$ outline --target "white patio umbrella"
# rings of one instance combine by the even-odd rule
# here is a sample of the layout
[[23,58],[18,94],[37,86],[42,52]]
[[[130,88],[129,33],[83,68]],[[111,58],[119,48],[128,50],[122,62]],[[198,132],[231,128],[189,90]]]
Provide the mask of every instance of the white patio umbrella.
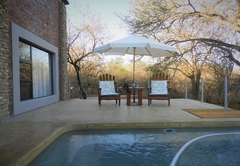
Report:
[[135,81],[135,55],[145,55],[155,57],[166,57],[171,56],[173,52],[176,52],[176,49],[174,47],[152,40],[142,37],[134,36],[130,36],[125,38],[111,42],[107,44],[94,48],[94,52],[100,53],[106,55],[118,55],[133,54],[133,81]]

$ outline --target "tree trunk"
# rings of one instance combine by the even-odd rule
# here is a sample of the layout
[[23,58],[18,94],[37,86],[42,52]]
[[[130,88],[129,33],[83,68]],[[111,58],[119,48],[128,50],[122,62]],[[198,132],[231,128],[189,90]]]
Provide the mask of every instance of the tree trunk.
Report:
[[81,83],[80,76],[78,70],[79,69],[75,67],[76,75],[77,75],[77,79],[80,90],[80,98],[82,99],[86,99],[86,97],[87,99],[86,94],[83,89]]
[[82,94],[82,98],[85,99],[87,98],[86,93],[82,90],[81,89]]
[[192,91],[193,99],[198,100],[198,96],[199,92],[200,81],[201,73],[199,72],[196,74],[192,75],[189,77],[191,80],[192,87]]

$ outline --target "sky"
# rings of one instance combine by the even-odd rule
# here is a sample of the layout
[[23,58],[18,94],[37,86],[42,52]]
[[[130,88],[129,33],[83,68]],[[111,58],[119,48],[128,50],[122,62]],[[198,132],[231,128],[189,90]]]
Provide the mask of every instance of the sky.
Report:
[[122,26],[124,24],[116,14],[122,15],[126,15],[127,14],[130,7],[129,6],[128,0],[69,0],[70,4],[66,6],[67,8],[67,12],[70,17],[75,15],[76,17],[76,14],[81,14],[79,8],[86,7],[88,4],[91,11],[101,18],[102,22],[106,24],[109,30],[113,37],[112,41],[113,40],[115,40],[123,38],[128,36],[128,34],[125,28],[121,28],[121,24]]
[[[79,20],[76,22],[83,21],[83,14],[80,9],[89,5],[90,10],[96,14],[98,16],[100,16],[102,23],[105,23],[113,37],[111,41],[113,41],[127,37],[129,35],[126,28],[124,28],[124,24],[121,20],[116,14],[121,15],[128,15],[129,10],[130,10],[129,0],[67,0],[69,1],[69,5],[65,6],[67,7],[67,12],[68,16],[71,19],[75,18]],[[132,55],[124,55],[126,56],[121,56],[124,60],[128,63],[128,62],[132,61],[133,57]],[[109,56],[105,56],[105,61],[108,61],[112,59],[120,57],[120,56]],[[151,63],[152,59],[147,56],[145,56],[141,59]],[[77,18],[76,15],[80,15]]]

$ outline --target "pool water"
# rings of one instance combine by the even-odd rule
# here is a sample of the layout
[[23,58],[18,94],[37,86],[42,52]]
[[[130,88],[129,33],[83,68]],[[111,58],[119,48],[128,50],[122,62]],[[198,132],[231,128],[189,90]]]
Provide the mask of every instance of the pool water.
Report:
[[186,148],[181,154],[176,165],[187,166],[203,165],[218,166],[240,166],[240,132],[232,134],[228,133],[226,133],[218,135],[210,135],[206,137],[204,137],[193,142],[189,145]]
[[[209,134],[216,133],[236,132],[240,130],[236,129],[223,128],[221,129],[200,128],[198,129],[176,129],[172,130],[154,129],[108,130],[95,130],[73,131],[66,133],[59,137],[51,144],[36,158],[28,165],[32,166],[169,166],[174,157],[181,147],[190,140],[202,136]],[[229,163],[230,161],[234,165],[240,165],[239,160],[233,160],[236,158],[240,158],[240,139],[239,135],[229,136],[217,136],[214,138],[206,138],[197,141],[192,144],[182,153],[176,165],[184,165],[189,162],[188,159],[193,160],[196,160],[196,150],[202,153],[200,158],[205,157],[204,162],[208,162],[207,157],[214,152],[213,146],[215,146],[216,151],[220,152],[214,159],[220,161],[224,159],[223,155],[227,155]],[[220,153],[222,151],[229,151],[229,153]],[[200,160],[199,162],[204,165],[209,165],[207,164],[203,164]],[[194,162],[189,165],[195,165]],[[216,148],[220,146],[220,150]],[[208,151],[210,147],[212,151]],[[193,156],[192,159],[188,156]]]

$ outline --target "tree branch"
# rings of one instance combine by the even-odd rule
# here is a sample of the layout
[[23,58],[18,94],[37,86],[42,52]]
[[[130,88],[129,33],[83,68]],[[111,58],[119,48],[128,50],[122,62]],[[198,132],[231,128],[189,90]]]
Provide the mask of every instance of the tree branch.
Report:
[[202,38],[195,38],[195,39],[179,40],[169,40],[170,43],[182,43],[190,41],[198,41],[206,43],[211,43],[211,45],[218,46],[222,46],[234,49],[240,52],[240,46],[236,45],[229,44],[221,41],[219,40],[214,39]]

